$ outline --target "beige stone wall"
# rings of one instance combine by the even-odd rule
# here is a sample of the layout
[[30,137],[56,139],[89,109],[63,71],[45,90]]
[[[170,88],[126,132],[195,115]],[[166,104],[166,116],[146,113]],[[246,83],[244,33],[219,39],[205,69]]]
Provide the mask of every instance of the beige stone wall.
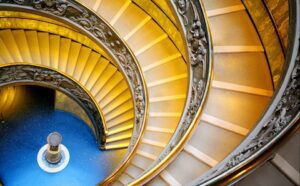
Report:
[[27,87],[21,86],[9,86],[5,87],[1,87],[0,90],[0,123],[11,117],[13,117],[15,113],[22,111],[26,105],[27,104],[26,102],[30,101],[32,98],[29,96],[28,89],[25,88]]
[[57,109],[72,113],[79,117],[81,119],[89,126],[93,129],[93,126],[88,116],[78,103],[71,98],[64,94],[59,91],[56,91],[55,96],[55,109]]
[[268,7],[269,11],[273,18],[274,22],[276,26],[281,40],[283,44],[284,50],[286,51],[288,44],[288,38],[289,20],[289,12],[288,7],[289,9],[288,1],[286,0],[264,0],[267,7]]
[[274,85],[274,88],[276,88],[278,84],[278,82],[281,76],[283,66],[285,62],[285,59],[284,52],[282,49],[280,39],[276,31],[276,27],[273,25],[272,20],[264,3],[260,0],[243,0],[244,4],[247,9],[252,20],[255,25],[265,51],[267,57],[271,72]]

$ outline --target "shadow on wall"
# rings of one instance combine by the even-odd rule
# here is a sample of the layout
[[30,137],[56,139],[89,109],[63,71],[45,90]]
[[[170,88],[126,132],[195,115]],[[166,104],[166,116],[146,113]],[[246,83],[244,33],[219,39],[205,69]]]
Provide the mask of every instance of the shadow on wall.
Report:
[[[77,116],[82,120],[83,120],[93,131],[94,127],[88,116],[82,107],[75,101],[74,100],[63,93],[59,91],[55,91],[55,109],[56,109],[71,113]],[[93,132],[95,132],[94,130]]]
[[37,105],[46,104],[42,107],[52,110],[56,109],[71,113],[75,115],[81,119],[93,130],[93,126],[88,116],[78,103],[63,93],[59,91],[39,86],[31,86],[27,85],[25,86],[9,86],[0,88],[0,123],[5,123],[6,120],[13,117],[21,112],[25,112],[27,108],[37,109],[36,107]]
[[45,108],[55,109],[54,108],[54,96],[55,91],[51,89],[46,88],[37,86],[8,86],[0,88],[0,122],[3,123],[7,120],[14,117],[15,115],[20,113],[26,111],[26,108],[30,107],[34,109],[34,108],[36,104],[34,103],[47,103],[46,107]]

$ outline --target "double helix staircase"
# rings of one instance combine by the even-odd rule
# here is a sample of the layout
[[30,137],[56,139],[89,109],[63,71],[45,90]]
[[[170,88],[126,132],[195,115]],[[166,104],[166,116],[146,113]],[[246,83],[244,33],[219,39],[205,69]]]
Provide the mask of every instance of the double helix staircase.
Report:
[[216,165],[228,155],[245,137],[256,123],[269,101],[273,93],[273,88],[267,60],[264,53],[264,49],[261,43],[257,32],[246,11],[244,6],[241,1],[216,1],[206,0],[204,3],[212,35],[214,55],[214,62],[212,84],[204,109],[197,127],[191,138],[186,144],[183,149],[173,162],[151,181],[150,184],[156,185],[183,185],[197,178]]
[[[194,134],[175,161],[159,174],[150,184],[168,185],[180,185],[196,178],[214,166],[236,147],[249,132],[260,116],[273,93],[272,82],[268,65],[260,39],[241,1],[204,1],[205,7],[211,29],[214,47],[214,68],[211,88],[198,126]],[[104,1],[80,1],[85,5],[92,9],[109,22],[124,39],[137,57],[145,76],[150,98],[149,117],[143,138],[134,156],[122,174],[116,181],[115,185],[126,185],[139,177],[156,159],[165,147],[178,123],[183,108],[187,83],[186,64],[168,33],[154,20],[144,8],[139,7],[135,1]],[[167,12],[171,12],[169,8]]]
[[[185,36],[181,32],[181,24],[174,14],[169,2],[156,0],[147,1],[139,0],[78,0],[79,3],[93,11],[108,23],[130,48],[141,67],[149,97],[146,124],[142,135],[130,156],[125,156],[117,169],[106,179],[100,182],[105,185],[138,185],[142,184],[151,185],[182,185],[191,184],[195,180],[217,165],[243,141],[259,120],[270,102],[275,89],[269,64],[261,38],[242,1],[238,0],[203,0],[202,5],[210,28],[213,64],[210,80],[210,85],[201,114],[188,140],[175,156],[166,160],[160,158],[165,149],[170,147],[170,141],[180,124],[187,101],[191,84],[190,77],[188,56],[185,50],[184,42]],[[0,64],[4,66],[23,63],[41,66],[56,70],[73,79],[88,91],[98,105],[105,124],[107,137],[105,149],[110,150],[129,147],[134,125],[134,98],[125,79],[113,60],[89,39],[79,39],[63,32],[47,31],[43,27],[28,28],[15,24],[19,21],[12,16],[1,16],[0,20],[10,21],[15,26],[2,26],[0,33]],[[55,25],[71,33],[77,31],[51,20],[36,20],[26,16],[22,19]],[[157,167],[162,160],[169,163],[163,167]],[[0,99],[0,105],[5,102],[7,96]]]

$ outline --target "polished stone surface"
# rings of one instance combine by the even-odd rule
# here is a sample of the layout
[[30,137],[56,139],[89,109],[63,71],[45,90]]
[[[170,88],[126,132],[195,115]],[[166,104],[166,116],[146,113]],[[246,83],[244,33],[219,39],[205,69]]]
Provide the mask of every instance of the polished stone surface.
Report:
[[266,5],[272,15],[272,17],[277,28],[285,50],[286,51],[288,46],[288,42],[289,18],[289,4],[287,0],[265,0]]
[[243,1],[245,6],[255,26],[262,42],[269,64],[271,72],[274,85],[274,88],[276,88],[280,79],[281,75],[283,68],[282,70],[285,60],[283,50],[282,51],[280,40],[278,35],[272,22],[270,15],[269,15],[267,10],[262,1],[244,0]]

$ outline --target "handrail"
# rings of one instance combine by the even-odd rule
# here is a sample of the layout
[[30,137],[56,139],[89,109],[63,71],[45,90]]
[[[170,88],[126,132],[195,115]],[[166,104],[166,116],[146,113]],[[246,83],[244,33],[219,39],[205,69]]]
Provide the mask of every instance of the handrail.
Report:
[[300,117],[300,80],[299,82],[300,74],[300,48],[299,44],[300,40],[300,2],[296,0],[289,0],[290,21],[289,32],[289,44],[284,71],[277,90],[268,108],[256,126],[242,143],[229,155],[220,163],[201,177],[191,182],[190,185],[210,185],[216,183],[229,175],[231,175],[235,172],[239,171],[244,166],[272,147],[272,145],[282,138],[282,136],[292,128]]
[[0,10],[13,10],[33,13],[50,17],[76,28],[76,29],[85,34],[103,48],[105,51],[116,63],[121,72],[125,76],[133,98],[135,115],[133,134],[136,137],[132,139],[123,162],[128,158],[130,154],[136,146],[136,142],[139,140],[144,128],[148,106],[148,95],[143,75],[140,67],[132,52],[126,44],[109,25],[108,23],[91,11],[79,3],[72,0],[67,0],[63,1],[59,0],[7,0],[3,1],[0,1]]
[[181,24],[181,28],[188,56],[189,82],[189,86],[185,108],[180,121],[171,139],[157,159],[144,171],[141,176],[128,185],[141,185],[152,179],[156,175],[171,162],[182,149],[197,125],[205,99],[208,93],[210,83],[212,66],[212,41],[210,32],[207,21],[205,18],[204,12],[199,1],[193,0],[188,0],[184,1],[180,0],[172,0],[170,4],[177,16],[177,18]]

